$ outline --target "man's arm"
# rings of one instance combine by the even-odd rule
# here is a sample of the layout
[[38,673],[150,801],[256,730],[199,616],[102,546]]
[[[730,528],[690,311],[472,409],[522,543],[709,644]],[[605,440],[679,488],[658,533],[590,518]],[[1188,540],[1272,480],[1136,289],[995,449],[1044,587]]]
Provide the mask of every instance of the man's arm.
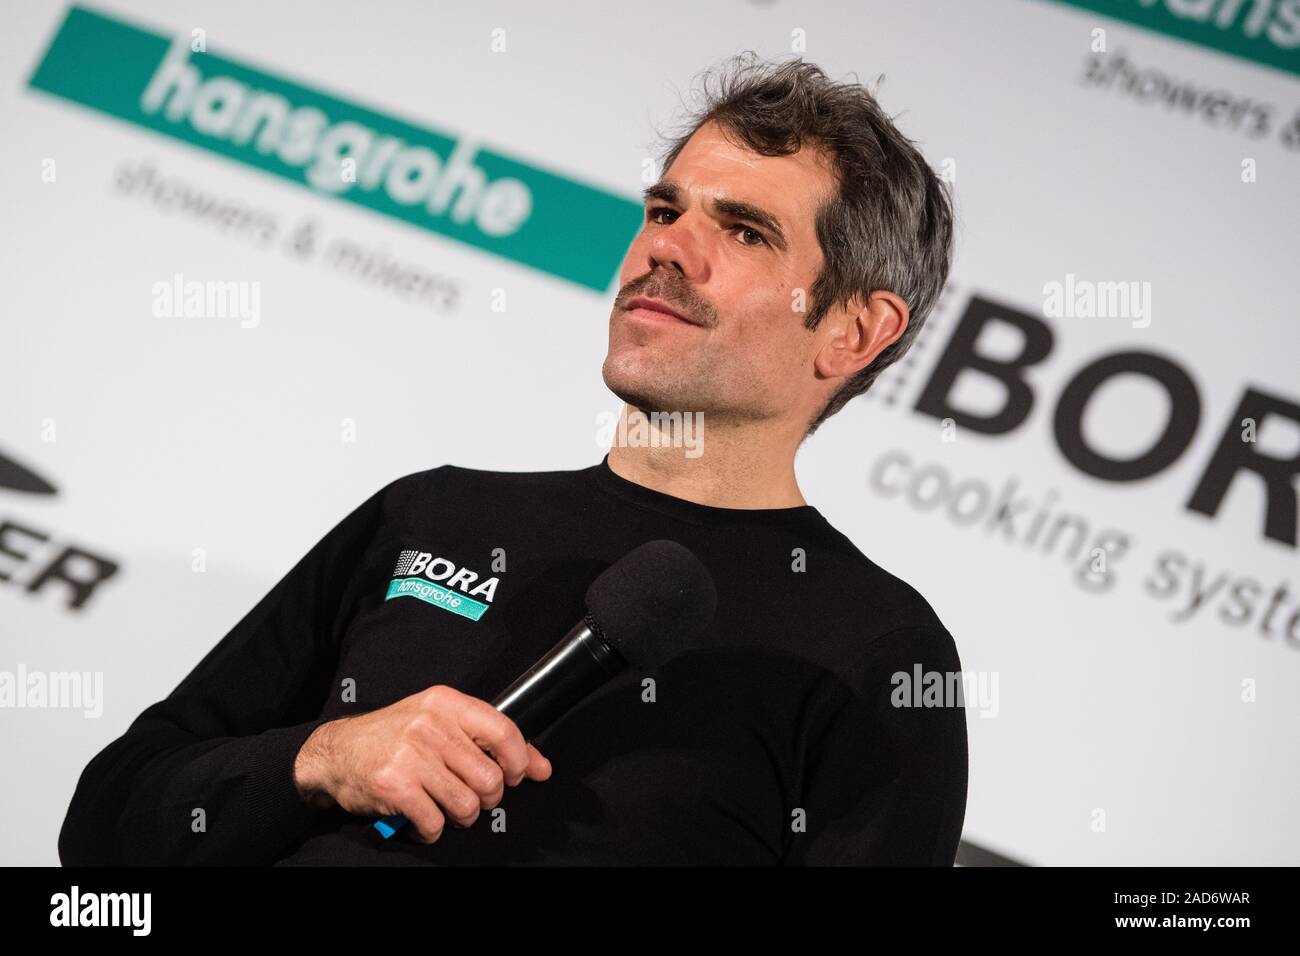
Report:
[[325,720],[317,716],[330,690],[340,639],[359,597],[387,569],[363,568],[363,559],[380,523],[386,496],[395,481],[371,496],[331,529],[199,663],[167,697],[149,707],[84,769],[72,799],[57,844],[64,865],[267,864],[308,831],[323,811],[306,803],[292,779],[295,756],[311,732]]
[[[961,684],[960,661],[951,635],[941,627],[906,627],[875,638],[849,685],[837,688],[833,710],[807,753],[804,788],[799,805],[806,811],[806,832],[792,834],[783,865],[953,865],[963,826],[967,796],[968,752],[965,713],[960,695],[951,700],[946,691]],[[943,706],[915,706],[925,698],[925,674],[940,673]],[[916,686],[918,665],[923,682]],[[898,706],[904,700],[914,706]]]

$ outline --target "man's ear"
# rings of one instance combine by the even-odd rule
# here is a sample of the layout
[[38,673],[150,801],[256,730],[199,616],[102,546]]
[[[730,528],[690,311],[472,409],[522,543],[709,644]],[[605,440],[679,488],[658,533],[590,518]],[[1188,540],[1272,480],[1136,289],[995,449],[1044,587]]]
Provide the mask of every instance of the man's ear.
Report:
[[909,309],[900,296],[887,290],[878,290],[865,297],[855,297],[845,309],[834,311],[823,320],[827,327],[828,336],[814,363],[819,375],[828,378],[847,378],[869,365],[883,351],[903,334],[908,324]]

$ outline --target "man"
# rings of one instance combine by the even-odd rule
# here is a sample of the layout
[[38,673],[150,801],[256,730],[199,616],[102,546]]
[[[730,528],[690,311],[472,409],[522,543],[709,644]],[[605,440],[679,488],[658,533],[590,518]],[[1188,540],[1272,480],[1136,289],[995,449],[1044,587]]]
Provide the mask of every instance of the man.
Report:
[[[954,639],[919,592],[870,561],[801,496],[792,464],[801,442],[909,347],[944,283],[951,252],[952,210],[939,180],[861,86],[831,83],[817,67],[796,60],[774,66],[743,56],[666,154],[662,179],[646,191],[645,225],[628,250],[611,316],[604,382],[624,401],[623,420],[704,421],[702,454],[664,443],[616,442],[601,463],[571,472],[497,473],[447,465],[395,479],[342,520],[251,610],[166,699],[150,707],[84,770],[59,840],[64,863],[715,864],[953,864],[965,813],[967,729],[961,705],[919,707],[898,689],[917,675],[961,676]],[[718,593],[717,615],[697,646],[648,676],[629,668],[530,742],[489,701],[581,619],[586,585],[634,546],[661,537],[682,542],[709,568]],[[370,828],[375,816],[402,812],[411,824],[385,843]]]

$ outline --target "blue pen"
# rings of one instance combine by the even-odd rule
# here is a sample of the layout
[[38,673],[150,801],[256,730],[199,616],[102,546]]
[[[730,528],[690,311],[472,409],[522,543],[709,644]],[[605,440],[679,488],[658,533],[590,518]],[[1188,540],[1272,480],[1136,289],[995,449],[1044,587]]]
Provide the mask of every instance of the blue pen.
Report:
[[409,822],[403,814],[394,814],[377,819],[373,824],[373,828],[381,834],[382,838],[386,840]]

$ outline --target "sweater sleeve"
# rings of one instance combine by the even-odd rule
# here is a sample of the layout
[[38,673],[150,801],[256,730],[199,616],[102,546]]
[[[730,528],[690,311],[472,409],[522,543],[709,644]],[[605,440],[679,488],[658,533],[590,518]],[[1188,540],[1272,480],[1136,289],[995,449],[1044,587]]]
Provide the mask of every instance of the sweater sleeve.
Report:
[[892,865],[953,866],[965,816],[968,775],[968,741],[959,660],[953,637],[941,626],[899,628],[873,640],[859,669],[834,694],[833,714],[808,750],[800,806],[805,810],[805,831],[791,833],[783,865]]
[[314,729],[328,720],[318,716],[330,690],[340,639],[365,588],[374,589],[383,569],[363,568],[364,557],[380,527],[386,496],[394,481],[374,494],[340,521],[294,565],[164,699],[146,708],[121,736],[96,755],[81,774],[58,838],[58,853],[63,865],[270,864],[324,814],[299,797],[292,776],[297,752]]

